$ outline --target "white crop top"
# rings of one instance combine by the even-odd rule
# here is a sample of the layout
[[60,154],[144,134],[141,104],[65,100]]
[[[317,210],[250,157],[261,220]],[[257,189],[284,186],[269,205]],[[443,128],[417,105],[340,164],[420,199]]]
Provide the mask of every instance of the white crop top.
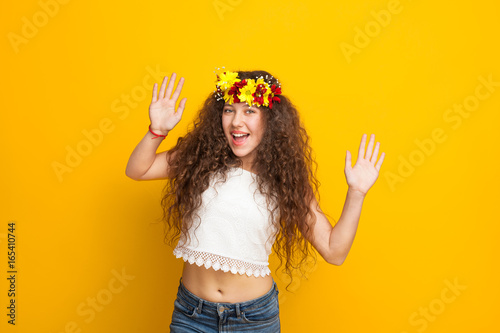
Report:
[[233,168],[228,171],[226,182],[212,177],[210,185],[206,191],[202,193],[202,206],[197,212],[201,220],[198,227],[197,219],[188,231],[190,236],[189,243],[186,243],[187,239],[181,234],[180,240],[173,252],[175,256],[191,264],[196,263],[200,268],[203,264],[207,269],[211,268],[235,274],[262,277],[270,274],[268,259],[277,234],[277,228],[272,224],[265,197],[257,188],[256,175],[241,168]]

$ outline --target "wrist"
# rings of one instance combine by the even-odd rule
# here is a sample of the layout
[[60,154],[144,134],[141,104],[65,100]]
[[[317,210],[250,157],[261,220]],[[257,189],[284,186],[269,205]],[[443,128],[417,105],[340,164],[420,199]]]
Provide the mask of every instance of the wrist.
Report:
[[148,128],[150,133],[156,137],[153,138],[162,137],[163,139],[168,135],[169,131],[164,131],[157,129],[156,129],[150,125],[149,126]]
[[360,196],[364,198],[366,196],[367,192],[364,192],[358,189],[351,187],[348,188],[348,193],[354,194],[355,195]]

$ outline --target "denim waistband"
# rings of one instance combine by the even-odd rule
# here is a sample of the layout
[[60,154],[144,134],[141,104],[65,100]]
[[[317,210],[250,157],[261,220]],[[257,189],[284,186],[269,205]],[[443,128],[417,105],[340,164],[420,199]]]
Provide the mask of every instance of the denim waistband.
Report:
[[273,278],[273,284],[270,290],[265,294],[257,298],[247,301],[234,303],[226,302],[212,302],[199,297],[190,292],[184,285],[181,276],[179,283],[178,294],[182,297],[194,307],[197,308],[197,312],[201,313],[202,308],[209,312],[217,313],[223,310],[227,310],[230,312],[235,312],[239,316],[240,311],[249,311],[255,308],[257,308],[265,304],[270,301],[270,298],[275,297],[279,292],[276,283]]

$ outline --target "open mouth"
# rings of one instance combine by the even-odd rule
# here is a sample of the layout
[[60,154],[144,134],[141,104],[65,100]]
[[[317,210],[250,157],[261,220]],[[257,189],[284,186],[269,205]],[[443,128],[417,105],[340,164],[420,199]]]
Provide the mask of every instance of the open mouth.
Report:
[[237,145],[241,145],[245,143],[248,138],[250,134],[237,133],[233,133],[231,134],[233,141],[233,143]]

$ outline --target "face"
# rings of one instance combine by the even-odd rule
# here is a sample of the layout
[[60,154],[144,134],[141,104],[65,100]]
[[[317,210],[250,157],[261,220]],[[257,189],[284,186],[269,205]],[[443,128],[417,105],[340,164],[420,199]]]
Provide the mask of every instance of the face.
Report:
[[255,106],[250,107],[245,103],[234,103],[230,105],[226,103],[223,109],[222,120],[222,124],[225,136],[234,154],[242,160],[244,169],[249,170],[255,157],[256,148],[260,143],[264,134],[265,128],[263,111]]

